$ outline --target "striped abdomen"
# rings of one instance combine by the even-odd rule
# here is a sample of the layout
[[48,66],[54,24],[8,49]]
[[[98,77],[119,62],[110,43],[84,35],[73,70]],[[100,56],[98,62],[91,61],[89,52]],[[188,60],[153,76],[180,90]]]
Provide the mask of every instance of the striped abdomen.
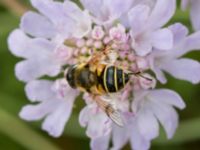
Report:
[[110,93],[117,92],[123,88],[124,88],[124,87],[129,80],[129,75],[125,73],[124,72],[123,70],[118,68],[114,66],[106,66],[102,72],[100,77],[99,78],[99,84],[101,84],[103,88],[106,91],[104,92]]

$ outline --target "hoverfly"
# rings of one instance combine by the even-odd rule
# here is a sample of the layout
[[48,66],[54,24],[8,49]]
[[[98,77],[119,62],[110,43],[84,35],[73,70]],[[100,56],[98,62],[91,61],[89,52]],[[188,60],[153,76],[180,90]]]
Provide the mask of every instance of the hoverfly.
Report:
[[110,51],[110,47],[107,46],[106,48],[101,51],[97,52],[86,62],[70,66],[65,76],[69,84],[72,88],[76,88],[80,90],[80,91],[87,92],[93,95],[95,101],[100,108],[106,113],[108,117],[118,125],[123,127],[123,122],[120,113],[116,108],[112,101],[106,101],[101,98],[101,96],[106,95],[117,92],[124,88],[127,83],[129,82],[130,76],[131,75],[139,76],[143,77],[140,72],[132,73],[134,72],[126,72],[121,68],[111,64],[107,63],[103,61],[107,55]]

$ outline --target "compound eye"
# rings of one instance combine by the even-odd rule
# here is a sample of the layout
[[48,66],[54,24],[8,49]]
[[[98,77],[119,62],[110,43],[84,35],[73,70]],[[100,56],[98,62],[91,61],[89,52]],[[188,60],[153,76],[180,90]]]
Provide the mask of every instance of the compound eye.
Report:
[[75,65],[71,66],[70,66],[68,70],[66,75],[66,79],[71,87],[74,88],[76,88],[75,81],[75,69],[76,69]]

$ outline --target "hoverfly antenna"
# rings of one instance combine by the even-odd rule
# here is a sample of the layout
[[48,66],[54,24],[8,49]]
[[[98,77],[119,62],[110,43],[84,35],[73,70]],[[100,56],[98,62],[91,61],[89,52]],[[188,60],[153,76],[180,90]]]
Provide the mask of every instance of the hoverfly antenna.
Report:
[[154,81],[150,78],[146,77],[143,75],[142,76],[142,72],[138,71],[140,72],[131,72],[127,74],[130,75],[135,75],[137,77],[141,77],[149,81]]

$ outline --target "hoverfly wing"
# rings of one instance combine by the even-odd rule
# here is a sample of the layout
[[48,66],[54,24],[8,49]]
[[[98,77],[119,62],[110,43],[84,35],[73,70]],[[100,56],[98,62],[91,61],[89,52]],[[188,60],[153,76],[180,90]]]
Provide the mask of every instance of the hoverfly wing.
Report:
[[99,96],[98,98],[95,99],[97,104],[107,115],[112,121],[118,125],[118,126],[123,127],[124,125],[120,112],[116,109],[114,108],[113,104],[107,101],[102,100]]

